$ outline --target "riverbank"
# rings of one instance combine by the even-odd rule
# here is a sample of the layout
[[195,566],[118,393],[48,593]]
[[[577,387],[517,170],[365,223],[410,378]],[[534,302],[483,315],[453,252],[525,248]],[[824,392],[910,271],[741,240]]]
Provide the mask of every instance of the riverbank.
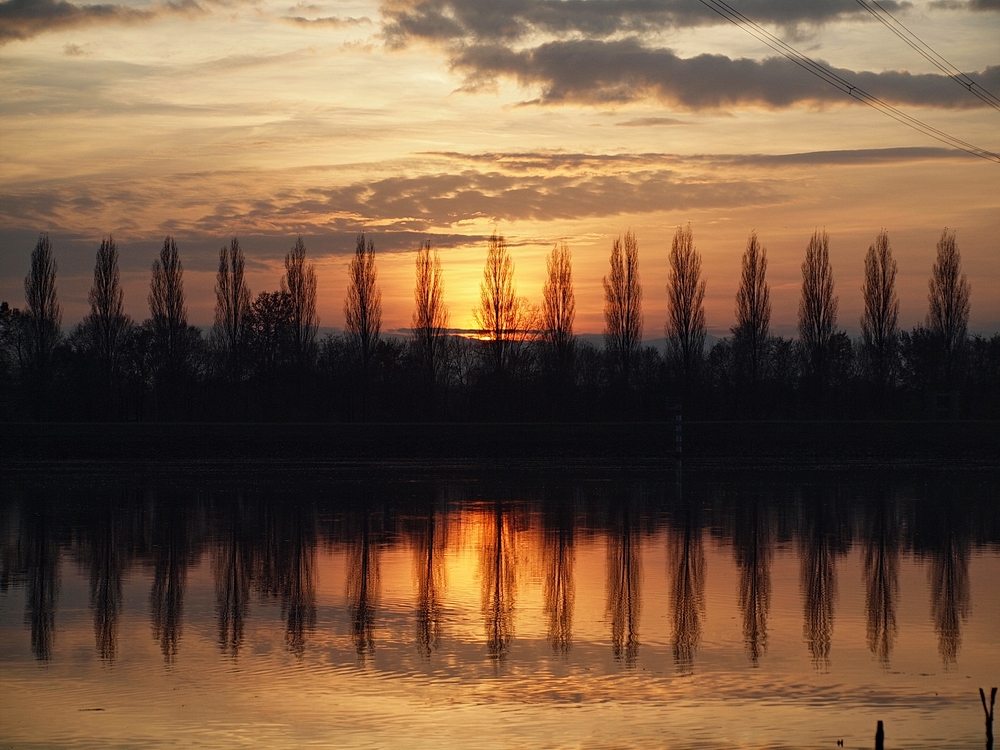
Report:
[[679,453],[675,422],[614,423],[410,424],[342,424],[112,423],[104,424],[54,423],[8,424],[1,427],[0,454],[5,470],[21,471],[106,465],[194,467],[202,465],[249,471],[318,467],[477,468],[653,469],[673,467],[680,454],[686,468],[746,468],[886,466],[994,469],[1000,467],[1000,423],[993,421],[939,422],[691,422],[682,425]]

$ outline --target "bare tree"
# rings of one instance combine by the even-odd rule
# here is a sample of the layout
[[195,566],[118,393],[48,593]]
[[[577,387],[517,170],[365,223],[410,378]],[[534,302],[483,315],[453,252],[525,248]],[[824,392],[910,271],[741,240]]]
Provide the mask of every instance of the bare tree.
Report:
[[610,273],[603,278],[605,297],[605,343],[623,383],[628,386],[631,368],[640,344],[643,324],[642,315],[642,290],[638,270],[638,247],[635,235],[630,230],[614,240],[610,258]]
[[169,235],[165,240],[158,259],[153,262],[150,292],[148,298],[155,344],[162,364],[169,373],[177,373],[187,355],[187,312],[183,287],[183,270],[176,243]]
[[52,354],[60,338],[61,310],[57,297],[55,280],[57,268],[47,233],[41,233],[31,256],[31,267],[24,283],[26,306],[23,318],[25,329],[19,349],[22,371],[25,376],[38,382],[46,378]]
[[440,259],[436,250],[432,252],[429,242],[425,242],[418,250],[416,258],[416,277],[414,293],[415,305],[412,322],[415,347],[431,382],[435,381],[443,365],[446,340],[445,336],[449,322],[449,312],[443,300],[443,283]]
[[572,257],[567,242],[554,246],[546,261],[547,279],[543,288],[542,326],[542,338],[551,350],[556,367],[560,373],[565,373],[570,363],[574,342],[575,296],[572,275]]
[[88,296],[91,310],[81,323],[80,330],[84,344],[97,363],[106,388],[111,391],[124,373],[125,353],[132,324],[130,318],[124,313],[123,296],[118,265],[118,252],[112,236],[102,240],[96,259],[93,283]]
[[291,310],[291,337],[292,355],[297,365],[301,368],[307,367],[312,364],[315,353],[315,341],[319,320],[316,309],[317,283],[315,265],[306,261],[306,248],[300,235],[291,250],[284,258],[285,273],[281,281],[281,291],[289,295]]
[[799,309],[799,332],[808,367],[815,379],[821,383],[826,372],[831,346],[836,330],[838,298],[834,296],[834,282],[829,259],[829,238],[826,232],[817,230],[812,237],[807,247],[806,256],[802,266],[803,281]]
[[508,252],[505,237],[494,232],[489,240],[487,256],[480,288],[480,305],[473,311],[477,325],[485,337],[495,373],[501,375],[507,372],[516,349],[526,336],[532,323],[531,312],[526,300],[517,296],[517,289],[514,280],[514,264]]
[[767,266],[766,248],[760,245],[755,230],[750,234],[742,259],[741,283],[736,298],[736,324],[732,329],[733,343],[738,365],[753,387],[761,378],[767,351],[771,310],[769,287],[765,279]]
[[945,229],[937,244],[937,254],[929,284],[929,308],[927,324],[942,354],[946,382],[951,383],[955,373],[957,361],[966,346],[968,320],[970,311],[971,286],[966,276],[961,273],[961,258],[956,242],[956,232]]
[[215,288],[216,297],[215,320],[213,335],[226,360],[228,373],[235,382],[241,380],[246,351],[251,302],[251,295],[244,276],[245,261],[243,252],[237,238],[233,237],[229,245],[223,245],[219,254],[219,265]]
[[899,336],[898,324],[899,302],[895,289],[895,283],[898,267],[893,255],[887,232],[882,229],[868,250],[865,259],[865,277],[862,289],[865,307],[861,320],[862,338],[865,365],[873,382],[881,389],[888,385],[892,377]]
[[360,363],[362,381],[363,411],[366,419],[368,412],[368,394],[370,369],[380,337],[381,319],[381,292],[377,282],[374,242],[370,237],[367,241],[362,231],[357,237],[356,250],[349,267],[349,282],[347,296],[344,303],[345,325],[349,340]]
[[286,292],[260,292],[250,307],[248,324],[249,346],[252,353],[252,362],[257,375],[267,383],[272,381],[281,367],[289,360],[292,335],[292,307],[290,295]]
[[703,358],[706,333],[704,302],[706,283],[701,277],[701,257],[694,245],[692,231],[689,227],[678,227],[673,238],[669,261],[669,277],[667,286],[668,300],[668,316],[665,331],[670,358],[681,373],[685,387],[689,384]]

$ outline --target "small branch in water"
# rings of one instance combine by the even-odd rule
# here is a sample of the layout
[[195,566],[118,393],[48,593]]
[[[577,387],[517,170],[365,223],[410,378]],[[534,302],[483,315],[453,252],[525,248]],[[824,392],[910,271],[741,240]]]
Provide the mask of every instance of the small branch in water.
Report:
[[980,687],[979,691],[985,715],[986,727],[986,750],[993,750],[994,744],[993,728],[994,710],[997,688],[994,686],[991,690],[989,708],[987,708],[986,698],[984,690]]

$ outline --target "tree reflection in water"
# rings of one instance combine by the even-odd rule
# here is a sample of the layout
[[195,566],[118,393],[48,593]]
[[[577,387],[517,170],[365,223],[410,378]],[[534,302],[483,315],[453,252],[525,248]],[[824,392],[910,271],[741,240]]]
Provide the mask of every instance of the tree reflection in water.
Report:
[[804,634],[815,668],[826,671],[830,665],[830,654],[834,621],[834,605],[837,592],[836,569],[836,555],[846,550],[846,539],[841,539],[840,524],[845,522],[847,514],[841,515],[832,498],[820,493],[808,492],[801,500],[801,526],[799,535],[801,560],[801,585],[804,595]]
[[373,528],[373,515],[366,497],[359,510],[356,528],[349,543],[347,581],[347,597],[351,627],[351,635],[359,661],[363,666],[375,653],[375,624],[380,591],[380,550]]
[[967,537],[960,537],[949,531],[944,534],[940,545],[931,554],[930,574],[932,615],[939,642],[939,652],[944,664],[949,666],[956,663],[962,640],[962,623],[969,618],[970,608],[969,574],[970,550]]
[[737,499],[737,512],[733,530],[733,547],[739,571],[739,605],[742,617],[744,647],[752,666],[757,668],[760,659],[767,651],[767,626],[771,600],[771,564],[773,557],[773,525],[767,503],[760,496],[746,495]]
[[[64,503],[56,493],[15,494],[0,486],[0,593],[23,588],[25,625],[30,629],[30,654],[43,661],[53,658],[63,554],[73,555],[89,599],[97,656],[108,663],[120,660],[125,581],[138,565],[150,577],[149,608],[152,633],[167,664],[175,662],[186,622],[205,613],[183,608],[190,566],[210,563],[214,581],[214,605],[208,612],[221,652],[235,658],[246,650],[245,624],[255,591],[279,601],[286,645],[292,655],[303,656],[309,634],[316,626],[320,517],[344,524],[323,527],[324,543],[347,553],[346,597],[352,642],[362,664],[374,656],[380,599],[380,558],[404,537],[412,550],[417,651],[425,657],[442,648],[442,629],[451,615],[445,587],[449,530],[468,519],[475,537],[485,643],[495,665],[507,658],[514,634],[517,583],[523,574],[540,583],[540,630],[555,654],[566,655],[572,650],[578,555],[595,549],[606,554],[606,615],[615,660],[627,668],[638,665],[642,603],[642,534],[664,534],[669,559],[665,571],[673,656],[679,673],[692,673],[706,622],[704,533],[709,512],[736,561],[743,647],[752,667],[761,663],[770,646],[768,624],[773,599],[772,568],[777,540],[794,540],[798,558],[804,638],[816,669],[830,668],[837,585],[837,558],[853,548],[852,531],[858,530],[857,559],[863,573],[867,649],[887,669],[902,625],[898,620],[903,552],[910,551],[927,565],[930,613],[941,659],[947,667],[957,663],[966,619],[971,615],[970,567],[973,551],[996,544],[997,508],[989,487],[943,480],[907,489],[915,498],[866,478],[862,494],[848,483],[781,485],[789,503],[752,487],[727,489],[709,505],[680,496],[655,513],[643,498],[668,490],[662,482],[618,488],[610,495],[570,483],[545,492],[538,512],[519,512],[524,505],[502,500],[455,509],[438,501],[444,487],[430,483],[415,511],[411,501],[388,500],[377,508],[365,497],[345,514],[342,493],[320,505],[286,493],[238,490],[238,482],[206,492],[127,489],[125,482],[109,492],[107,482]],[[386,534],[399,525],[404,534]]]
[[898,595],[898,573],[900,550],[899,528],[900,524],[896,502],[884,490],[878,490],[880,497],[866,508],[864,535],[864,575],[866,594],[866,629],[868,648],[887,669],[897,631],[896,606]]
[[248,507],[242,492],[237,492],[220,510],[218,541],[212,559],[212,566],[214,571],[219,645],[222,652],[236,658],[242,646],[244,637],[244,623],[248,610],[251,583],[253,578],[254,564],[252,529],[252,519],[248,518]]
[[692,674],[694,669],[694,659],[700,642],[702,623],[705,614],[704,593],[705,582],[704,571],[705,562],[699,506],[690,500],[681,500],[675,527],[668,536],[669,557],[673,572],[671,583],[671,599],[673,618],[673,655],[677,671],[682,674]]
[[36,501],[32,509],[25,512],[22,518],[21,536],[23,540],[21,568],[26,571],[26,583],[25,620],[30,626],[32,652],[37,660],[46,661],[51,658],[55,632],[55,614],[59,588],[59,552],[55,536],[55,519],[50,517],[50,510],[46,501]]
[[480,572],[482,608],[488,656],[497,664],[506,658],[514,631],[514,616],[516,592],[517,555],[514,522],[514,512],[500,500],[495,500],[490,511],[484,514],[480,547]]
[[641,550],[638,505],[635,491],[630,491],[627,497],[612,498],[611,521],[607,536],[607,600],[606,611],[611,623],[611,635],[614,658],[628,668],[635,667],[639,645],[639,623],[641,608]]
[[158,640],[165,662],[169,664],[175,660],[182,631],[183,603],[191,546],[189,536],[190,518],[193,514],[182,496],[171,493],[157,495],[153,501],[152,527],[153,547],[153,579],[150,595],[151,620],[154,640]]
[[441,633],[442,601],[445,589],[444,564],[444,552],[447,546],[446,524],[433,499],[433,494],[429,494],[425,514],[415,519],[412,532],[414,576],[417,586],[416,637],[417,649],[422,656],[427,657],[437,648]]
[[574,539],[575,516],[573,499],[570,488],[560,487],[547,504],[543,516],[543,563],[545,572],[544,587],[544,610],[547,626],[547,639],[555,653],[565,655],[571,651],[574,603],[575,598],[574,569],[575,558]]
[[261,528],[263,541],[259,558],[256,577],[262,593],[280,600],[281,616],[285,623],[285,646],[298,657],[303,656],[307,634],[313,630],[316,620],[315,560],[317,535],[315,509],[312,504],[298,498],[277,498],[265,504]]
[[89,570],[90,607],[93,611],[95,644],[101,659],[112,663],[117,655],[118,628],[122,607],[124,574],[131,562],[131,543],[128,522],[132,515],[123,511],[128,505],[124,491],[119,491],[115,496],[91,510],[91,523],[85,528],[82,555]]

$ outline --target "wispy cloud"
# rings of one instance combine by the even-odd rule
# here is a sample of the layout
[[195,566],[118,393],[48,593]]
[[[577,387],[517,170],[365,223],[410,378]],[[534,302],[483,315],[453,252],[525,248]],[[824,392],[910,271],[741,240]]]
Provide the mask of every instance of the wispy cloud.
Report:
[[313,18],[309,18],[299,15],[293,16],[292,15],[281,16],[281,20],[301,26],[312,27],[323,26],[321,27],[341,28],[371,25],[372,21],[366,17],[348,17],[326,16]]

